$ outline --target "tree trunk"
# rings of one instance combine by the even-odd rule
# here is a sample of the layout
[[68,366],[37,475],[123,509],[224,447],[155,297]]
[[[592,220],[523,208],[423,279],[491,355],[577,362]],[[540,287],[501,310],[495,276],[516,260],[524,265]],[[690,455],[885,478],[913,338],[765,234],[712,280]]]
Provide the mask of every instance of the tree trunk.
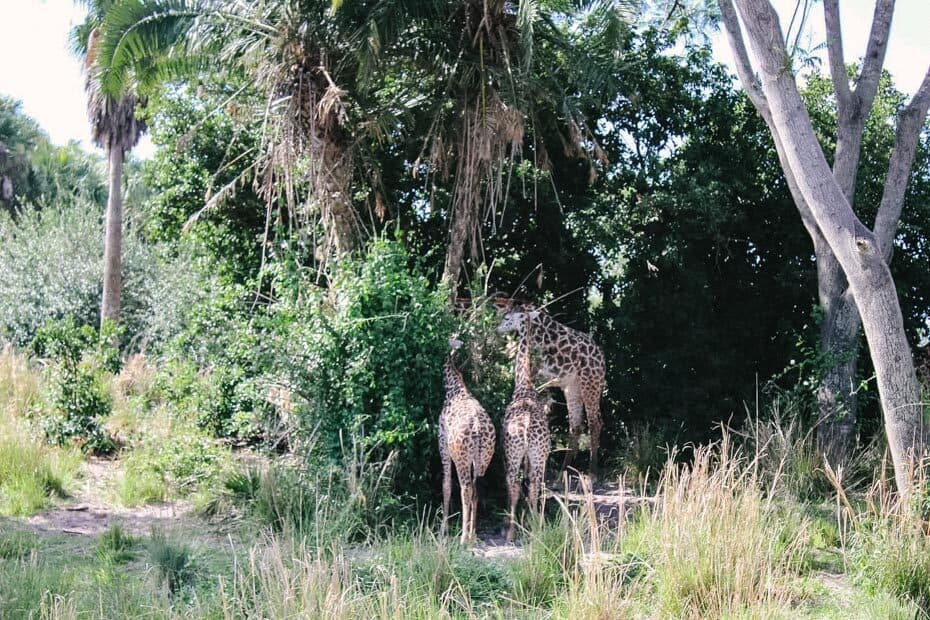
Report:
[[472,204],[465,200],[454,201],[451,217],[451,225],[450,234],[443,274],[443,280],[451,284],[454,298],[465,259],[465,251],[469,242],[473,237],[476,224],[475,220],[476,214]]
[[831,294],[830,304],[826,306],[820,335],[820,350],[826,354],[829,365],[816,392],[819,407],[817,433],[818,449],[834,466],[845,462],[854,443],[857,415],[856,382],[861,326],[861,321],[851,292],[847,289],[843,294]]
[[[818,248],[817,259],[819,297],[824,313],[820,336],[820,348],[830,364],[818,388],[819,410],[817,436],[820,449],[834,465],[845,461],[852,446],[857,415],[856,378],[861,322],[851,291],[841,267],[829,248]],[[833,169],[833,176],[851,208],[855,201],[855,185],[858,172],[864,128],[875,99],[888,42],[888,35],[893,14],[894,1],[882,0],[877,3],[865,58],[862,63],[855,87],[851,88],[844,59],[839,0],[824,0],[824,11],[829,67],[837,109],[837,130]]]
[[360,228],[351,198],[351,183],[353,168],[351,148],[339,137],[330,132],[322,145],[320,179],[320,201],[325,233],[327,237],[327,244],[337,258],[350,254],[358,248]]
[[[786,174],[792,175],[823,238],[845,274],[863,324],[876,372],[878,387],[898,489],[903,492],[910,488],[913,459],[924,455],[927,440],[915,371],[895,287],[879,239],[857,219],[846,196],[834,177],[816,137],[790,68],[778,17],[768,0],[736,0],[748,38],[759,64],[763,101],[768,110],[764,115],[776,141],[784,151]],[[720,0],[724,13],[732,8],[724,6],[729,0]],[[738,45],[742,46],[742,36],[737,29]],[[741,72],[744,83],[752,79]],[[732,30],[730,43],[737,47]],[[736,57],[746,50],[734,49]],[[758,92],[753,99],[755,104],[761,98]]]
[[121,290],[121,256],[122,234],[122,176],[124,153],[121,145],[110,145],[108,156],[109,160],[108,200],[105,218],[104,263],[103,289],[101,309],[101,325],[104,320],[119,321]]

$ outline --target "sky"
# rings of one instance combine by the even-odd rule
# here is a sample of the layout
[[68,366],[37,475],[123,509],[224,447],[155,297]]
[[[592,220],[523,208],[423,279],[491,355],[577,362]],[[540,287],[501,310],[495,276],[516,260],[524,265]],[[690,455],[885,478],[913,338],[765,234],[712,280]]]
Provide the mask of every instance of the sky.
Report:
[[[68,52],[68,33],[71,27],[82,20],[83,12],[72,0],[0,0],[3,18],[0,23],[0,93],[21,100],[25,112],[37,120],[55,143],[62,144],[73,139],[81,141],[86,148],[92,148],[86,113],[80,62]],[[898,0],[891,31],[886,67],[894,76],[899,89],[907,93],[914,93],[930,63],[930,0]],[[846,61],[853,62],[863,56],[874,0],[840,0]],[[806,42],[812,47],[824,42],[822,9],[819,3],[813,8],[809,22],[812,27]],[[731,56],[725,37],[720,32],[712,36],[715,58],[729,64]],[[785,27],[797,0],[773,0]],[[146,139],[133,153],[144,157],[152,153],[152,146]]]

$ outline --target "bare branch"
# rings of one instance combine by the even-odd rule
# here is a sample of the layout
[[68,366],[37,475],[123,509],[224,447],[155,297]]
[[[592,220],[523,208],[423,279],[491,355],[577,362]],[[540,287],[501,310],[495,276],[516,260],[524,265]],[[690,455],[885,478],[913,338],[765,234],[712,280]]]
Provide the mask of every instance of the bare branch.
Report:
[[866,52],[854,94],[857,99],[863,114],[867,114],[870,109],[876,93],[888,43],[888,37],[894,10],[895,0],[877,0],[875,9]]
[[898,114],[895,144],[890,159],[881,202],[875,221],[874,231],[881,251],[887,262],[891,258],[894,236],[903,206],[904,198],[916,150],[917,142],[930,106],[930,66],[927,71],[920,87],[911,100]]
[[862,136],[866,120],[872,107],[876,95],[888,41],[888,35],[894,8],[894,0],[877,0],[866,53],[855,89],[850,93],[842,53],[842,42],[839,18],[838,0],[825,0],[824,7],[831,75],[838,101],[837,120],[837,142],[833,170],[835,178],[850,205],[854,202],[855,183],[859,164]]
[[849,80],[845,67],[839,9],[839,0],[824,0],[824,12],[829,66],[840,115],[848,108],[852,94],[849,85]]
[[770,116],[768,104],[754,73],[749,58],[743,38],[738,16],[731,0],[718,0],[724,24],[733,54],[738,75],[752,103],[763,117],[768,121]]

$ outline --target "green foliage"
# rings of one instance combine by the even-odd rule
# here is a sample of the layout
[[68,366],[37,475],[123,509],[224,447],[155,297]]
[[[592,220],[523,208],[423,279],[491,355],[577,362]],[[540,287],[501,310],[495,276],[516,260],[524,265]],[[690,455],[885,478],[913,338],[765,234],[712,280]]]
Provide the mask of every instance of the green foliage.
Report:
[[577,568],[577,549],[573,546],[572,533],[564,514],[560,514],[557,519],[535,525],[528,533],[528,541],[525,547],[525,553],[509,567],[515,595],[518,599],[534,606],[543,606],[550,605],[564,588]]
[[[143,179],[154,195],[146,207],[141,227],[145,238],[151,242],[176,244],[208,259],[212,269],[217,270],[220,276],[234,282],[251,282],[257,274],[260,264],[260,241],[265,229],[265,206],[249,184],[241,183],[238,178],[244,174],[251,160],[249,156],[258,145],[254,127],[221,108],[222,102],[231,95],[225,89],[215,93],[201,88],[196,96],[183,89],[166,93],[153,103],[156,111],[151,121],[153,142],[158,148],[154,156],[143,165]],[[208,210],[203,206],[206,200],[231,184],[236,188],[233,196]],[[182,231],[191,218],[197,218],[185,235]],[[229,106],[228,110],[234,114],[235,106]]]
[[[64,204],[40,210],[29,208],[20,211],[15,220],[0,212],[0,326],[0,339],[24,346],[31,341],[39,327],[52,320],[71,317],[77,325],[94,325],[98,324],[103,268],[102,209],[86,203]],[[122,299],[121,321],[123,341],[156,347],[174,335],[183,326],[188,310],[214,289],[207,265],[198,264],[188,252],[176,252],[174,256],[163,253],[160,249],[144,245],[130,232],[124,236],[123,255],[124,293]]]
[[29,367],[23,358],[7,348],[0,355],[0,515],[29,515],[46,506],[51,498],[64,496],[64,489],[78,467],[78,455],[49,446],[34,435],[26,419],[31,409],[38,403],[41,387],[39,377]]
[[384,590],[394,585],[411,596],[423,596],[434,607],[446,606],[450,613],[479,613],[483,610],[491,610],[504,601],[512,587],[506,571],[500,566],[476,557],[466,549],[456,545],[435,545],[421,538],[410,539],[399,537],[390,542],[377,556],[353,568],[353,577],[359,581],[363,592],[375,592]]
[[35,355],[50,358],[51,363],[48,368],[49,392],[33,414],[40,416],[40,422],[48,440],[57,445],[74,443],[87,453],[106,454],[115,450],[116,445],[101,424],[111,411],[112,399],[104,378],[104,373],[116,371],[119,363],[118,352],[110,345],[118,332],[114,326],[105,324],[100,333],[87,326],[77,327],[71,318],[64,320],[50,322],[38,330],[32,344]]
[[12,529],[8,529],[0,533],[0,560],[16,560],[21,559],[29,555],[32,551],[38,547],[37,535]]
[[297,411],[303,433],[316,435],[323,457],[338,460],[349,437],[357,437],[363,447],[375,447],[374,460],[383,462],[391,452],[396,453],[395,480],[399,491],[419,496],[429,490],[437,452],[435,430],[443,400],[442,365],[448,349],[448,339],[455,323],[447,304],[447,292],[431,284],[417,263],[398,242],[375,241],[366,255],[346,260],[338,265],[332,279],[334,294],[315,288],[309,278],[278,282],[282,301],[271,310],[277,341],[288,358],[287,372],[295,393],[305,401]]
[[226,503],[251,517],[259,526],[299,537],[321,547],[329,546],[335,542],[350,543],[377,537],[393,524],[402,508],[392,492],[393,459],[383,462],[371,461],[373,450],[362,451],[356,441],[339,464],[314,463],[306,460],[298,463],[276,461],[262,466],[247,466],[229,475],[224,482],[224,495],[215,499],[212,511],[220,511]]
[[31,438],[24,432],[0,435],[0,514],[23,516],[30,515],[46,506],[51,498],[65,496],[65,482],[72,477],[77,469],[78,460],[69,454],[50,450]]
[[160,501],[172,496],[185,496],[212,488],[220,483],[230,461],[228,450],[216,444],[213,439],[196,430],[175,421],[166,434],[146,437],[125,457],[123,474],[117,486],[117,493],[121,502],[128,506]]

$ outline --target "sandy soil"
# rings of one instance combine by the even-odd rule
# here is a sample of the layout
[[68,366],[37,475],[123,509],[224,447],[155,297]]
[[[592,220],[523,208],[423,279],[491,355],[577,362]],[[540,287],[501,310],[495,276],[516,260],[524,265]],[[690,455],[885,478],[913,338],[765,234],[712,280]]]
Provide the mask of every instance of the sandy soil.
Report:
[[70,490],[73,494],[54,508],[38,513],[27,519],[25,523],[29,530],[42,534],[66,534],[96,536],[114,525],[118,525],[124,530],[135,535],[147,535],[154,529],[173,530],[184,521],[186,525],[193,516],[191,502],[173,501],[130,508],[116,506],[110,501],[107,491],[112,489],[118,475],[119,463],[112,460],[89,458],[82,465],[78,484]]

